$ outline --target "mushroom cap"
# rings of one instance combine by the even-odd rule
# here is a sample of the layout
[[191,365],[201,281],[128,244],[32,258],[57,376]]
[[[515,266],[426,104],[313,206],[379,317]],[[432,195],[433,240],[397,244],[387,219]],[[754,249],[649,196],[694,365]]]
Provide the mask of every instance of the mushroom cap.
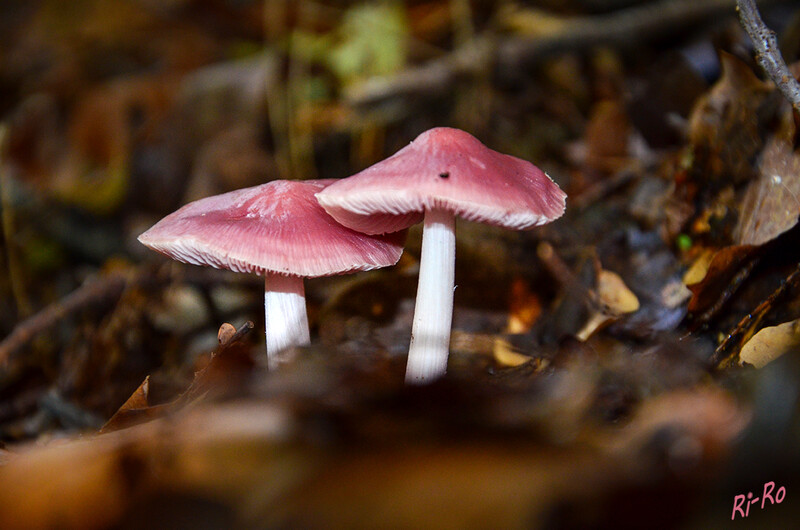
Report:
[[320,203],[331,216],[347,227],[370,234],[378,234],[401,230],[421,221],[426,210],[443,209],[469,220],[517,230],[524,230],[552,221],[564,213],[566,195],[545,173],[527,161],[489,149],[473,136],[458,129],[441,127],[428,130],[392,156],[350,177],[339,181],[316,195]]
[[322,209],[314,197],[335,179],[300,181],[276,181],[198,200],[184,206],[164,218],[138,238],[141,243],[176,260],[186,263],[260,274],[267,272],[306,277],[316,277],[379,268],[395,264],[402,253],[405,235],[371,236],[351,230],[339,224]]

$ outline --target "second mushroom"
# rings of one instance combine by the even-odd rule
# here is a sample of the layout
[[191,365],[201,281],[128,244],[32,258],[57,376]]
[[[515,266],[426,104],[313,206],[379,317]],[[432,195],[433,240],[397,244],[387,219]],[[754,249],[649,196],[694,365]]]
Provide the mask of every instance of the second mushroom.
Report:
[[523,230],[547,223],[561,216],[564,212],[566,195],[545,173],[529,162],[491,150],[471,135],[461,130],[441,127],[428,130],[395,154],[353,176],[327,187],[316,195],[319,202],[332,217],[349,228],[369,234],[383,234],[401,230],[424,220],[419,279],[406,376],[407,383],[426,383],[446,373],[452,319],[455,255],[455,216],[515,230]]
[[395,264],[401,257],[405,233],[373,236],[354,231],[339,224],[322,209],[313,195],[322,191],[334,180],[310,180],[306,181],[277,181],[202,199],[186,205],[163,219],[139,237],[141,243],[180,262],[250,273],[263,274],[265,278],[265,325],[269,369],[275,369],[282,360],[280,353],[288,347],[309,343],[309,329],[305,301],[304,278],[326,276],[373,269]]

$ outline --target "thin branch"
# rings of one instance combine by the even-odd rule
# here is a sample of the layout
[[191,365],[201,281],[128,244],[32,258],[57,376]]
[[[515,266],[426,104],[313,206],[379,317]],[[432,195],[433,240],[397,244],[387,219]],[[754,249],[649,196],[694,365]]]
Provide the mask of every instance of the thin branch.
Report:
[[737,0],[737,9],[739,13],[740,22],[752,40],[756,53],[756,58],[759,64],[776,85],[783,95],[791,104],[796,112],[800,115],[800,84],[789,71],[778,46],[776,34],[765,25],[759,13],[755,0]]
[[543,241],[537,246],[537,255],[544,265],[547,270],[554,278],[559,283],[568,291],[573,293],[593,311],[599,311],[601,308],[594,293],[585,285],[580,280],[564,261],[561,258],[550,243]]
[[543,23],[544,13],[537,10],[517,9],[504,17],[502,24],[523,37],[509,40],[500,49],[500,59],[511,65],[523,63],[557,52],[583,49],[601,44],[620,46],[634,46],[646,41],[657,39],[732,10],[736,0],[661,0],[645,3],[605,14],[564,18],[551,17]]
[[113,274],[86,284],[71,293],[62,300],[56,302],[18,324],[9,336],[0,343],[0,366],[4,366],[12,355],[27,344],[38,335],[54,326],[64,318],[85,307],[102,304],[117,300],[127,284],[126,278],[120,274]]
[[[523,9],[510,10],[500,14],[497,26],[512,34],[507,36],[490,32],[477,37],[468,43],[441,57],[391,76],[371,78],[345,94],[348,101],[352,106],[365,107],[389,103],[399,98],[410,98],[421,95],[434,96],[445,93],[462,78],[480,75],[495,67],[503,71],[510,71],[560,52],[585,49],[600,44],[627,46],[662,37],[675,31],[732,11],[737,0],[662,0],[615,11],[609,14],[563,18],[546,15],[542,11]],[[779,2],[781,0],[764,0],[762,4]]]
[[779,299],[789,291],[795,289],[800,283],[800,264],[794,271],[763,301],[750,313],[744,316],[716,349],[709,362],[709,367],[716,369],[724,368],[725,364],[740,353],[741,345],[739,351],[731,352],[735,345],[734,341],[738,341],[755,328],[775,305]]
[[479,37],[440,58],[434,59],[422,65],[408,69],[394,75],[373,77],[347,90],[345,96],[350,105],[359,107],[377,105],[399,97],[409,97],[420,94],[436,95],[446,93],[459,77],[474,75],[489,68],[494,53],[490,39],[486,37]]

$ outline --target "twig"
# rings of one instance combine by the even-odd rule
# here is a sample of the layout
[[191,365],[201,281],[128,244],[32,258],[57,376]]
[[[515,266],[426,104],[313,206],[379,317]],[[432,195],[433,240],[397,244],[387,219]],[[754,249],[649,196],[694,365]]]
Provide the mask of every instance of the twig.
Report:
[[509,63],[516,64],[538,58],[543,55],[563,51],[581,49],[600,44],[625,45],[637,45],[644,41],[660,38],[677,29],[682,29],[722,13],[731,11],[735,4],[735,0],[659,0],[601,15],[574,17],[563,19],[552,17],[546,33],[542,33],[540,20],[543,14],[534,10],[518,10],[505,17],[506,25],[529,37],[511,40],[499,50]]
[[[350,105],[366,107],[385,103],[392,99],[422,95],[436,95],[446,93],[459,79],[487,72],[495,64],[502,71],[510,71],[562,51],[585,49],[598,44],[629,45],[662,37],[670,32],[731,11],[737,0],[660,0],[602,15],[564,18],[550,17],[547,24],[540,24],[542,12],[518,9],[500,16],[500,27],[517,33],[509,38],[488,32],[444,56],[392,76],[373,78],[347,92],[346,97]],[[781,0],[765,0],[762,4],[779,2]]]
[[0,343],[0,366],[5,366],[9,359],[15,352],[23,347],[39,334],[56,325],[60,320],[82,308],[93,305],[101,304],[118,299],[127,283],[125,276],[118,274],[112,274],[82,286],[64,298],[50,305],[38,313],[19,323],[14,329],[11,334]]
[[715,316],[738,290],[760,262],[761,256],[751,252],[744,258],[741,266],[739,266],[738,270],[730,279],[720,295],[712,305],[704,310],[699,316],[693,318],[691,328],[694,330],[707,323]]
[[345,97],[349,104],[359,107],[377,105],[398,97],[409,97],[424,93],[431,95],[444,94],[461,76],[471,76],[488,69],[494,55],[491,39],[484,37],[478,37],[467,44],[438,59],[434,59],[420,66],[408,69],[396,75],[374,77],[346,90]]
[[749,35],[755,48],[757,61],[787,100],[791,103],[796,113],[800,114],[800,84],[790,73],[779,49],[775,32],[771,30],[764,24],[754,0],[737,0],[737,8],[741,24]]
[[732,348],[733,341],[738,339],[744,335],[761,321],[778,300],[782,296],[788,291],[800,284],[800,263],[792,274],[783,281],[778,288],[774,291],[751,312],[744,316],[716,349],[709,362],[710,368],[720,368],[723,362],[729,359],[733,355],[728,351]]
[[537,246],[537,255],[544,265],[549,273],[562,285],[569,291],[576,293],[583,302],[591,309],[599,309],[599,305],[594,294],[587,286],[583,284],[557,253],[550,243],[543,241]]
[[631,181],[638,177],[636,169],[630,165],[590,186],[571,200],[571,208],[575,211],[580,211],[593,205],[600,200],[626,185]]

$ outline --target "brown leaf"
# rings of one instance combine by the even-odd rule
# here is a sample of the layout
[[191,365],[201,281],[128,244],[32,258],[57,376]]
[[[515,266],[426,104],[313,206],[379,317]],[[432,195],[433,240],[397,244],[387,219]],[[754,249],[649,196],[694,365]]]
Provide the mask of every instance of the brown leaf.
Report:
[[596,103],[592,110],[590,118],[586,128],[585,139],[587,152],[585,162],[591,168],[603,171],[614,171],[626,162],[628,154],[628,145],[630,126],[627,114],[622,104],[612,100],[606,100]]
[[800,156],[787,141],[773,137],[762,152],[758,172],[758,178],[750,183],[743,199],[738,223],[734,233],[735,239],[741,244],[762,245],[790,229],[796,224],[800,210]]
[[154,418],[158,416],[162,407],[151,407],[148,402],[149,392],[149,374],[141,384],[128,399],[106,423],[99,431],[99,433],[106,433],[130,427],[143,422]]
[[195,377],[185,392],[172,402],[161,405],[149,406],[149,375],[130,397],[98,432],[106,433],[122,429],[157,418],[168,408],[174,409],[205,396],[212,391],[224,392],[237,385],[242,373],[246,373],[254,365],[248,350],[239,343],[239,339],[253,328],[253,323],[248,321],[238,330],[226,323],[221,326],[218,335],[220,345],[203,368],[195,373]]
[[689,138],[694,159],[693,164],[695,177],[709,183],[740,183],[749,179],[754,173],[752,161],[763,146],[762,114],[768,110],[761,106],[774,90],[770,85],[759,80],[748,66],[734,56],[721,51],[722,75],[707,95],[699,101],[693,110],[689,120]]
[[693,292],[688,307],[688,311],[695,314],[704,313],[710,310],[728,297],[738,285],[734,280],[737,275],[753,262],[758,248],[752,245],[737,245],[723,248],[715,254],[703,279],[687,287]]
[[600,268],[597,272],[597,284],[594,290],[600,308],[593,308],[588,320],[576,335],[579,340],[585,341],[598,330],[617,319],[623,314],[635,312],[639,309],[640,305],[638,298],[625,284],[619,275],[611,271]]
[[242,344],[239,339],[255,327],[249,320],[233,334],[228,335],[228,324],[223,324],[218,332],[219,346],[205,366],[195,373],[194,379],[185,392],[170,405],[179,406],[201,398],[211,392],[224,394],[237,388],[242,377],[254,367],[254,361],[250,353],[250,349]]

